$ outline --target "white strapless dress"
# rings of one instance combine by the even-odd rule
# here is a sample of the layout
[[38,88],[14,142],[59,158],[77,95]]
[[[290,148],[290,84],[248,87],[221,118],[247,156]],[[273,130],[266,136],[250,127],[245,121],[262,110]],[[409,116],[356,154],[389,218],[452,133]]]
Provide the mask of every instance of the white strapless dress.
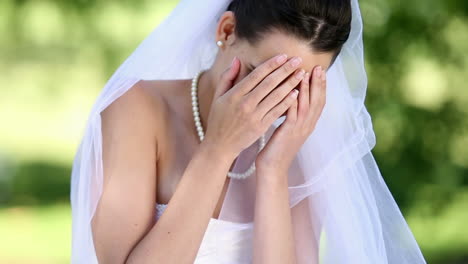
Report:
[[[211,218],[205,233],[195,260],[194,264],[243,264],[252,263],[253,233],[253,223],[237,223]],[[160,204],[156,203],[156,219],[159,219],[167,205],[168,204]],[[223,229],[223,235],[220,237],[218,230]]]

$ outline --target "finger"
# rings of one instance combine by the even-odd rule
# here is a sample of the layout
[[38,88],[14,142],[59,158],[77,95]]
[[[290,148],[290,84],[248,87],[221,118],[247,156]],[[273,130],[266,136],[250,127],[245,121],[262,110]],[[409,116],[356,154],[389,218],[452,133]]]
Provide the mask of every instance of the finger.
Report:
[[233,85],[234,80],[236,79],[240,71],[240,62],[238,58],[236,57],[235,56],[229,68],[224,71],[221,75],[220,81],[215,92],[214,98],[217,98],[221,96],[227,92]]
[[322,104],[322,108],[321,112],[322,111],[326,103],[327,86],[326,73],[326,71],[322,71],[322,86],[323,96],[322,100],[323,100]]
[[309,103],[310,103],[309,99],[309,95],[310,91],[309,92],[310,86],[310,72],[306,72],[303,79],[300,84],[300,91],[298,101],[298,122],[302,122],[306,118],[309,108]]
[[257,67],[255,69],[239,82],[238,88],[236,89],[240,94],[244,95],[250,92],[254,88],[268,75],[286,62],[287,58],[287,54],[281,54],[276,56],[269,59]]
[[294,100],[293,104],[290,107],[287,112],[286,118],[285,123],[284,121],[285,126],[294,126],[297,120],[297,116],[298,100]]
[[267,127],[268,127],[280,117],[297,99],[299,91],[297,89],[293,89],[282,101],[268,112],[262,119],[262,123]]
[[325,105],[326,101],[326,94],[327,86],[326,71],[322,71],[322,82],[323,98],[323,105]]
[[304,77],[305,71],[302,69],[300,69],[290,76],[289,76],[287,80],[263,99],[258,106],[257,110],[260,115],[263,116],[270,110],[280,102],[301,82]]
[[315,67],[313,71],[312,81],[312,85],[310,87],[310,97],[309,102],[312,103],[314,95],[314,93],[320,90],[321,84],[322,83],[321,76],[321,71],[322,69],[320,65],[319,65]]
[[[260,103],[270,92],[276,88],[290,76],[294,72],[297,70],[298,66],[302,63],[302,59],[299,57],[293,57],[286,63],[269,75],[254,89],[249,93],[248,98],[251,104],[256,105]],[[289,83],[286,85],[293,85],[290,90],[296,86],[302,78],[297,79],[289,79],[285,81]]]
[[325,104],[326,96],[326,81],[325,79],[326,77],[322,70],[322,74],[320,74],[320,77],[316,77],[316,83],[311,86],[313,86],[312,93],[312,97],[310,105],[310,111],[311,118],[310,123],[315,124],[317,121],[322,111]]

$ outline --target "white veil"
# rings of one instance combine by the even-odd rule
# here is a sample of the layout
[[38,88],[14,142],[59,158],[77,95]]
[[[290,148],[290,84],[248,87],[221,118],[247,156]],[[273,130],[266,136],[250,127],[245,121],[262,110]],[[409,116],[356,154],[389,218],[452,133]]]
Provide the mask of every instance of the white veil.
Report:
[[[376,143],[370,117],[364,105],[367,81],[363,58],[362,21],[357,0],[352,0],[352,28],[350,36],[337,59],[327,74],[327,102],[315,129],[300,150],[289,172],[289,191],[297,253],[299,263],[317,263],[313,260],[319,255],[320,263],[357,263],[361,264],[406,263],[425,263],[423,256],[397,205],[382,178],[371,151]],[[97,263],[91,230],[91,220],[101,195],[103,182],[101,112],[115,100],[141,79],[192,79],[199,70],[210,68],[218,50],[214,37],[218,18],[227,8],[230,0],[182,0],[165,20],[147,37],[116,71],[105,85],[92,109],[73,163],[71,183],[72,229],[72,263]],[[239,223],[253,222],[254,187],[254,177],[244,180],[231,179],[219,219]],[[247,148],[237,159],[234,170],[243,172],[252,161],[251,148]],[[273,128],[281,123],[283,118],[277,121]]]

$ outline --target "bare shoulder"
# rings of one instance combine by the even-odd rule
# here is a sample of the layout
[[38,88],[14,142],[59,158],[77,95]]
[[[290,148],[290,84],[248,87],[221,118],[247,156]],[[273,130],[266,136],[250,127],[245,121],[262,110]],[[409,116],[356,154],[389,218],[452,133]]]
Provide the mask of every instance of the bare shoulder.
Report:
[[123,94],[109,105],[101,114],[102,118],[103,132],[107,127],[107,136],[112,138],[113,136],[118,137],[124,136],[137,135],[147,139],[150,137],[155,139],[160,135],[164,125],[167,108],[165,100],[155,88],[155,83],[149,83],[146,81],[140,80],[131,87]]
[[167,135],[168,124],[172,119],[175,113],[174,108],[180,108],[187,107],[184,101],[187,95],[187,91],[186,87],[191,83],[186,80],[139,80],[132,87],[113,102],[101,113],[103,134],[108,138],[120,139],[125,138],[129,140],[145,140],[146,144],[150,139],[157,149],[158,157],[164,148],[163,144]]
[[103,118],[110,120],[124,120],[134,122],[146,121],[145,124],[150,125],[155,124],[155,121],[158,121],[158,117],[165,108],[165,101],[156,93],[150,91],[149,87],[140,80],[131,87],[122,95],[109,105],[102,113]]

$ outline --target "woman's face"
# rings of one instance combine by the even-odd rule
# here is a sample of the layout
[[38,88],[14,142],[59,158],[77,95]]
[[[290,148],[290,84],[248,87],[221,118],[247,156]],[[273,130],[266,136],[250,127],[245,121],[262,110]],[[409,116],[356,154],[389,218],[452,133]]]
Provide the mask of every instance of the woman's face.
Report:
[[288,58],[298,56],[302,58],[302,62],[299,67],[307,71],[311,72],[316,65],[321,65],[325,72],[329,68],[332,57],[332,53],[317,53],[311,51],[309,45],[305,42],[289,35],[279,32],[275,32],[267,34],[256,46],[252,46],[246,41],[239,42],[232,46],[231,57],[237,56],[241,62],[241,71],[237,80],[238,81],[242,79],[258,66],[269,59],[279,54],[284,53],[288,55]]
[[288,58],[298,56],[302,58],[302,62],[299,67],[307,71],[311,72],[316,65],[321,65],[323,70],[327,71],[330,65],[333,55],[331,52],[321,53],[311,51],[310,45],[306,41],[298,39],[290,34],[279,31],[272,31],[265,36],[254,46],[250,45],[247,41],[236,38],[235,31],[236,23],[234,13],[230,11],[225,11],[219,19],[216,34],[216,40],[223,40],[224,45],[218,54],[217,65],[221,72],[228,68],[232,59],[236,56],[240,59],[241,65],[239,76],[236,78],[235,83],[240,81],[259,65],[271,58],[279,54],[284,53],[288,55]]

